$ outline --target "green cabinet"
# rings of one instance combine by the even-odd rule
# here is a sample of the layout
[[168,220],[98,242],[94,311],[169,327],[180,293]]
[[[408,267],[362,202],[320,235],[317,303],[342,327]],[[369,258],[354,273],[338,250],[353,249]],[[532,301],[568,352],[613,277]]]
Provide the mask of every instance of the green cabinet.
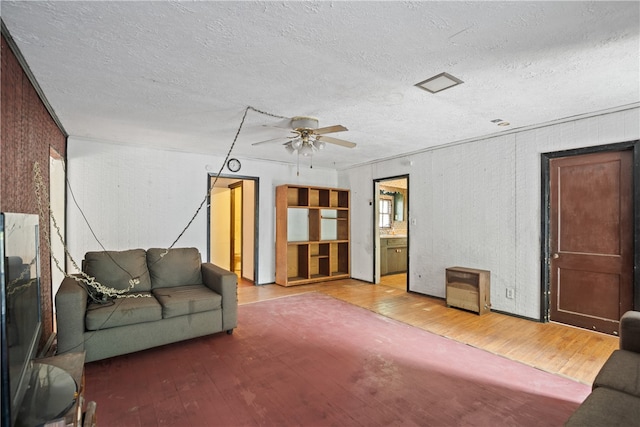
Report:
[[407,238],[403,237],[380,238],[380,274],[385,275],[390,274],[403,273],[407,271],[407,258],[408,254],[407,249]]

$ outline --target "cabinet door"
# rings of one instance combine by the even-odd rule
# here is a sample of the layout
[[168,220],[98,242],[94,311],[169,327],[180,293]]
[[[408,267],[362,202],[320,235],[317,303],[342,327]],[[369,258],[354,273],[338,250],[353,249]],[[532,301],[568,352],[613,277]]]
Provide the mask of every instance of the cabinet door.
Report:
[[400,255],[398,262],[398,267],[400,272],[405,272],[407,269],[407,248],[402,246]]
[[406,270],[406,247],[394,247],[387,249],[387,272],[390,273],[402,272]]
[[386,246],[385,248],[381,248],[380,253],[380,274],[385,276],[388,272],[387,253],[387,251]]
[[387,251],[387,273],[393,273],[397,271],[398,257],[397,252],[397,248],[388,248]]

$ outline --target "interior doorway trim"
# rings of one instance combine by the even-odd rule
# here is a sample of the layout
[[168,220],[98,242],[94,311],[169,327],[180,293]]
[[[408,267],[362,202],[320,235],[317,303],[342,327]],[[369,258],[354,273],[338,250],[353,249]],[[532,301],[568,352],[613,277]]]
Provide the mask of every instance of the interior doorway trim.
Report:
[[[53,236],[59,231],[62,237],[62,241],[56,237],[50,239],[50,274],[52,287],[51,298],[51,306],[55,314],[56,307],[54,301],[55,296],[65,275],[57,269],[55,259],[57,259],[60,266],[64,271],[67,271],[67,258],[64,245],[66,238],[66,194],[67,190],[66,181],[66,170],[65,159],[52,147],[50,147],[49,158],[49,186],[51,218],[49,226],[50,236]],[[54,222],[59,229],[55,230]],[[54,321],[54,331],[57,325]]]
[[[244,193],[244,181],[240,180],[233,183],[227,187],[231,190],[230,213],[231,226],[230,235],[230,262],[231,260],[230,269],[232,271],[236,271],[236,260],[237,246],[239,243],[240,249],[239,270],[242,277],[244,271],[243,267],[244,263],[244,258],[243,254],[244,250],[243,234],[244,210]],[[237,213],[239,210],[239,221]],[[255,273],[253,278],[255,283]],[[239,239],[235,238],[239,235]]]
[[387,181],[400,180],[406,180],[406,186],[407,196],[404,202],[406,206],[407,247],[406,291],[410,291],[410,214],[409,216],[411,196],[409,192],[410,184],[409,174],[403,174],[394,176],[379,178],[373,180],[373,210],[372,208],[373,222],[374,249],[373,254],[373,284],[379,284],[381,280],[380,265],[380,237],[378,224],[379,212],[379,186]]
[[[240,175],[228,175],[222,174],[217,177],[220,179],[238,181],[252,181],[254,184],[254,207],[253,214],[254,218],[253,231],[253,279],[254,285],[259,285],[258,281],[259,273],[259,226],[260,218],[259,214],[260,210],[259,201],[259,177]],[[211,188],[212,180],[216,178],[216,173],[209,173],[207,177],[207,201],[208,205],[207,220],[207,254],[209,260],[212,252],[211,244]]]
[[634,310],[640,310],[640,228],[637,224],[640,224],[640,140],[573,149],[555,152],[541,153],[541,180],[542,184],[541,201],[541,264],[541,304],[540,321],[549,322],[550,304],[550,255],[550,232],[550,193],[551,189],[550,176],[550,160],[556,158],[613,151],[625,151],[630,149],[633,153],[632,170],[633,223],[634,264],[633,279],[633,304]]

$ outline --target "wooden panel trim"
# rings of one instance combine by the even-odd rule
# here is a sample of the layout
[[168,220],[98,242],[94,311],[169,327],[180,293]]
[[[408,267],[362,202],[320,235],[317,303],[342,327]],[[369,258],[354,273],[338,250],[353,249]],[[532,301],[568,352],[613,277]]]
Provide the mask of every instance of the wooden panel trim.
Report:
[[541,256],[540,260],[541,276],[541,282],[540,287],[541,291],[540,318],[544,323],[549,321],[550,266],[549,262],[550,256],[550,232],[549,228],[550,218],[550,160],[556,158],[613,151],[625,151],[630,149],[633,153],[632,168],[633,226],[634,265],[633,270],[633,304],[634,310],[640,310],[640,227],[636,226],[640,223],[640,140],[633,140],[624,142],[545,153],[541,153],[541,181],[542,185],[541,198]]

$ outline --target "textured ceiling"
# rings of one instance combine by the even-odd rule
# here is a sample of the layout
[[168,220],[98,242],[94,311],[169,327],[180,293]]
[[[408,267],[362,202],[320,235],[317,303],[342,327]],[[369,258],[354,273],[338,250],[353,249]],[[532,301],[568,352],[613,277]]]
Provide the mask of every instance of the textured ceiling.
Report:
[[[358,143],[354,149],[330,145],[314,157],[314,165],[339,168],[418,151],[430,147],[640,102],[640,2],[453,2],[256,2],[252,1],[196,2],[119,2],[1,1],[1,17],[67,132],[72,136],[201,153],[226,155],[248,105],[277,116],[311,115],[318,118],[321,126],[344,124],[350,131],[330,135]],[[249,111],[232,155],[296,163],[278,142],[251,147],[252,142],[289,135],[278,127],[284,120]],[[413,85],[443,71],[462,79],[464,84],[433,95]],[[494,119],[509,121],[510,126],[497,128]]]

